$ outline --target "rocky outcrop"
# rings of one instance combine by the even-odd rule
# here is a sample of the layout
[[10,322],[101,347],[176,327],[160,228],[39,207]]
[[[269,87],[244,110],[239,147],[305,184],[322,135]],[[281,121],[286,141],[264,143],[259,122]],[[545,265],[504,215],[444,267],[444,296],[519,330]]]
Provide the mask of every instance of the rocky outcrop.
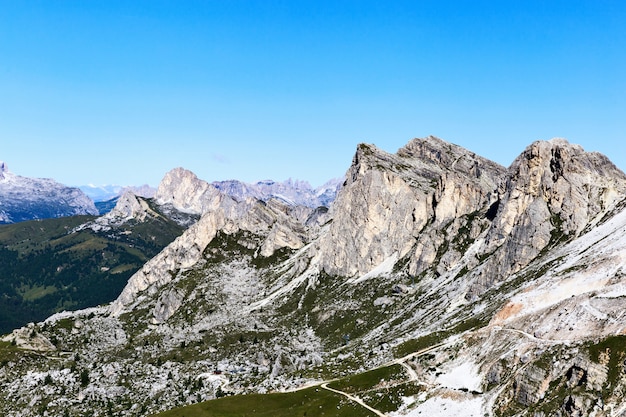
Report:
[[423,139],[414,139],[394,155],[388,154],[371,145],[359,145],[351,167],[346,175],[347,179],[333,206],[334,217],[327,234],[322,237],[319,248],[323,269],[331,275],[350,276],[365,274],[392,256],[399,258],[411,256],[411,273],[415,274],[439,261],[442,254],[438,248],[445,244],[441,229],[451,221],[487,208],[493,193],[504,174],[504,168],[457,146],[433,137]]
[[474,271],[478,278],[469,296],[479,294],[495,282],[501,280],[518,271],[549,247],[573,239],[589,226],[596,223],[621,200],[626,192],[626,176],[602,154],[585,152],[581,146],[569,144],[565,139],[555,139],[548,141],[534,142],[516,159],[508,170],[507,176],[498,189],[497,213],[486,236],[480,256],[492,254],[485,263]]
[[525,406],[535,404],[541,400],[544,396],[549,387],[552,375],[548,371],[536,366],[532,365],[527,368],[519,375],[516,378],[513,385],[513,394],[516,402]]
[[30,323],[26,326],[15,330],[11,333],[3,336],[0,340],[11,343],[13,345],[21,349],[39,352],[46,352],[55,351],[56,348],[45,336],[38,332],[34,323]]
[[61,217],[77,215],[97,215],[98,211],[93,202],[78,188],[68,187],[50,179],[41,179],[24,177],[11,173],[4,162],[0,162],[0,223],[12,223],[29,220]]
[[176,312],[183,302],[183,294],[176,289],[171,289],[163,293],[156,302],[153,312],[152,324],[161,324],[165,322]]
[[118,200],[113,210],[98,218],[93,221],[80,226],[75,230],[80,230],[88,228],[97,231],[106,231],[132,221],[140,223],[146,221],[148,217],[156,218],[161,216],[153,210],[145,199],[137,196],[130,190],[123,193]]
[[160,183],[154,198],[157,203],[161,205],[171,205],[177,210],[182,212],[194,214],[202,214],[208,211],[217,209],[219,206],[234,205],[235,201],[231,198],[220,192],[217,188],[205,181],[201,180],[192,172],[181,168],[175,168],[166,174]]

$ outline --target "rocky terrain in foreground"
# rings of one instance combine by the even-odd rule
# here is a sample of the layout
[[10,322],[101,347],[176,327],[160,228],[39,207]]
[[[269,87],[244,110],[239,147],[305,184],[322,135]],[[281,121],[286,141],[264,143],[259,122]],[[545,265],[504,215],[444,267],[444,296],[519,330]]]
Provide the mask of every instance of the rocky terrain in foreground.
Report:
[[[431,137],[413,140],[393,155],[365,143],[358,146],[345,180],[331,207],[307,207],[280,199],[234,198],[182,168],[168,172],[154,198],[161,206],[200,216],[185,232],[133,275],[114,303],[82,311],[61,313],[6,335],[0,351],[0,408],[5,416],[55,415],[143,416],[227,395],[278,392],[318,384],[315,390],[339,396],[326,415],[351,415],[358,406],[363,415],[432,416],[617,416],[625,413],[626,308],[626,176],[605,157],[559,139],[533,142],[507,169],[453,144]],[[130,204],[124,214],[131,219],[139,213]],[[354,381],[375,378],[371,385]]]

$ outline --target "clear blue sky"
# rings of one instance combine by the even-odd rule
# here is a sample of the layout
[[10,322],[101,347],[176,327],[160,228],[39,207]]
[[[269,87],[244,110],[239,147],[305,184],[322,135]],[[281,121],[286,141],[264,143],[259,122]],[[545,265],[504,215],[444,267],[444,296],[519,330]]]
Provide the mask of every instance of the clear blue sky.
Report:
[[0,156],[13,172],[26,176],[51,177],[67,184],[157,184],[167,170],[182,165],[207,180],[235,178],[249,180],[299,178],[316,185],[346,172],[358,142],[369,142],[392,153],[412,138],[433,134],[508,166],[531,141],[561,137],[608,155],[622,170],[626,169],[626,1],[475,1],[302,1],[183,1],[24,1],[0,0]]

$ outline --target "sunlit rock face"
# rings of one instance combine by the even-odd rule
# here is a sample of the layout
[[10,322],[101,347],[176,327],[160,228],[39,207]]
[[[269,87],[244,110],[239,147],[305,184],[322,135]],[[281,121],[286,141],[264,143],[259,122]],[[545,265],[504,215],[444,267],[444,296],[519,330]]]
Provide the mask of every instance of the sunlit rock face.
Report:
[[587,228],[595,224],[623,198],[626,191],[626,176],[603,155],[584,151],[581,146],[569,144],[565,139],[553,139],[549,141],[537,141],[530,145],[512,164],[498,190],[498,210],[492,225],[487,233],[482,254],[493,254],[478,271],[480,275],[471,293],[475,295],[483,291],[495,282],[521,269],[551,245],[574,238]]
[[394,256],[398,259],[410,255],[413,274],[434,262],[437,254],[437,250],[442,241],[441,227],[465,215],[479,211],[488,205],[500,181],[504,177],[505,169],[497,164],[480,157],[467,150],[434,137],[423,139],[414,139],[394,155],[386,153],[371,145],[359,145],[351,167],[346,175],[347,179],[333,206],[334,217],[328,233],[322,237],[319,248],[323,269],[331,275],[352,276],[367,273],[388,258]]

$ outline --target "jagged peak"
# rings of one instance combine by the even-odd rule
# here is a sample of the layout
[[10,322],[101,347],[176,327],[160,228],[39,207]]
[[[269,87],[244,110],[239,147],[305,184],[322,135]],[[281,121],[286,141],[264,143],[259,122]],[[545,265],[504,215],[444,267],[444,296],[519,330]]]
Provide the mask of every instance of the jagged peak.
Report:
[[365,143],[364,142],[358,144],[353,158],[352,165],[355,166],[360,164],[363,160],[367,159],[372,156],[376,157],[377,156],[385,155],[388,153],[376,147],[377,146],[373,144]]
[[321,186],[314,189],[308,181],[299,180],[290,178],[282,182],[270,180],[265,180],[252,183],[247,183],[236,180],[215,181],[211,184],[224,193],[238,201],[242,201],[249,197],[253,197],[263,201],[267,201],[272,198],[279,198],[296,205],[301,205],[312,208],[320,206],[327,206],[334,200],[338,186],[343,181],[335,179],[327,182]]
[[466,153],[470,152],[459,146],[443,140],[430,134],[427,138],[415,138],[411,140],[397,151],[397,155],[405,157],[415,157],[426,158],[431,160],[440,161],[441,157],[443,156],[442,151],[458,153],[462,151]]
[[216,187],[203,180],[199,179],[193,172],[184,168],[179,167],[173,169],[166,173],[159,185],[154,199],[161,205],[171,205],[178,210],[182,212],[194,214],[202,214],[211,208],[216,206],[223,195]]
[[458,145],[443,140],[434,136],[429,136],[425,138],[414,138],[394,154],[388,153],[371,144],[362,143],[358,145],[347,178],[346,185],[355,181],[371,168],[397,173],[403,176],[411,177],[418,182],[426,181],[428,183],[439,178],[444,172],[454,172],[477,181],[486,181],[495,186],[498,180],[504,173],[506,169],[499,164],[476,154]]

